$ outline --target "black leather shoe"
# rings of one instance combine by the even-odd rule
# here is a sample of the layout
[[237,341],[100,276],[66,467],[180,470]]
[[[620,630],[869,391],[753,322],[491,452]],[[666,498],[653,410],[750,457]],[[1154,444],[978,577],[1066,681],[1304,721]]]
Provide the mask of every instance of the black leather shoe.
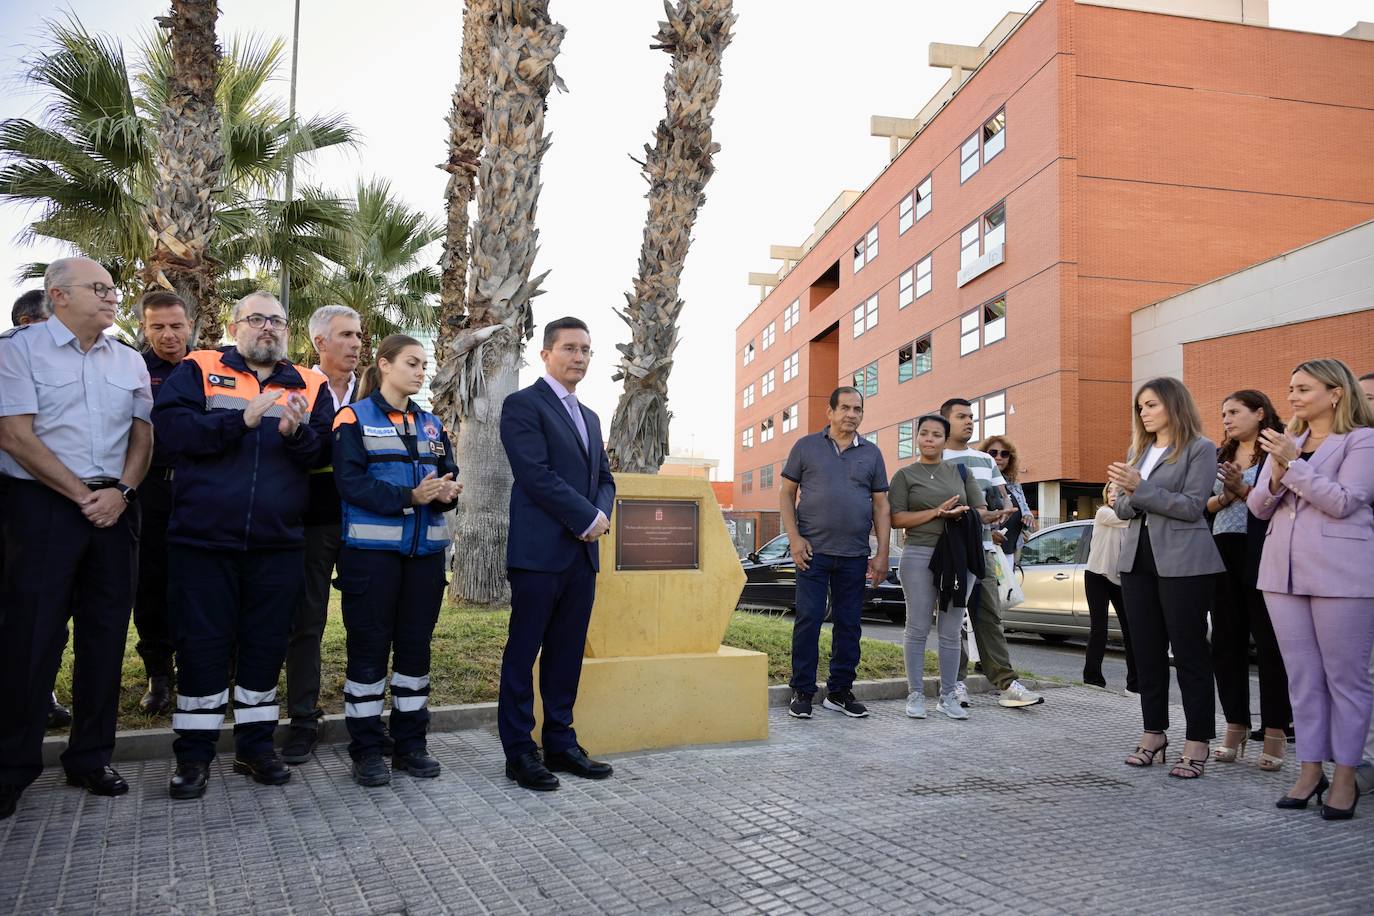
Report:
[[575,746],[564,752],[546,753],[546,763],[549,770],[567,772],[580,777],[599,780],[611,777],[614,769],[610,764],[590,759],[585,750],[579,746]]
[[80,774],[67,773],[66,781],[69,786],[85,788],[89,793],[100,796],[111,797],[122,795],[128,792],[129,788],[128,783],[111,767],[107,766],[100,769]]
[[393,768],[418,778],[434,778],[440,775],[441,765],[437,760],[431,757],[423,750],[418,750],[402,755],[395,755],[392,760]]
[[1276,808],[1288,810],[1299,810],[1306,809],[1311,798],[1316,796],[1318,804],[1322,804],[1322,796],[1329,788],[1329,783],[1324,773],[1315,787],[1304,797],[1295,797],[1285,794],[1276,802]]
[[172,707],[170,680],[167,676],[154,676],[149,679],[147,690],[139,702],[139,709],[149,715],[158,715],[168,712]]
[[64,728],[72,724],[72,715],[69,708],[61,704],[53,693],[51,698],[46,729]]
[[295,765],[308,762],[318,744],[319,736],[318,728],[296,725],[288,726],[288,733],[281,750],[281,758],[285,763]]
[[352,778],[358,785],[366,787],[376,787],[388,785],[391,781],[391,773],[388,769],[380,753],[368,753],[360,759],[354,761],[352,765]]
[[1339,820],[1348,820],[1353,818],[1360,796],[1357,788],[1352,804],[1347,808],[1337,808],[1323,802],[1321,809],[1321,815],[1322,819],[1330,821]]
[[0,784],[0,820],[6,819],[15,813],[18,801],[24,790],[16,786],[5,784]]
[[201,762],[184,762],[177,765],[168,787],[169,796],[174,799],[183,800],[197,799],[205,794],[208,784],[209,764]]
[[505,771],[507,778],[515,781],[522,787],[536,791],[552,791],[558,789],[560,785],[559,781],[544,764],[535,750],[507,760]]
[[235,773],[251,776],[255,782],[265,785],[283,785],[291,779],[291,772],[275,752],[269,752],[250,760],[234,759],[233,768]]

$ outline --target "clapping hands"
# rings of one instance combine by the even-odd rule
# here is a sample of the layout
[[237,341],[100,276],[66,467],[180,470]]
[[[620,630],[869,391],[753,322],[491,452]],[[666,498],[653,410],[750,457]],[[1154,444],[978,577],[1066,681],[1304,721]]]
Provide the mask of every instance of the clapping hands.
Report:
[[454,501],[462,491],[464,485],[455,481],[452,472],[436,478],[435,472],[430,472],[412,492],[412,501],[414,505],[424,505],[434,502],[446,503]]

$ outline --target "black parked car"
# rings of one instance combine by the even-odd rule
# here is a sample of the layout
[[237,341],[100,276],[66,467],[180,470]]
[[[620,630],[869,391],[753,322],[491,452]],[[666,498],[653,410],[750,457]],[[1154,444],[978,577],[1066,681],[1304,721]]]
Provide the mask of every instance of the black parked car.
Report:
[[[758,551],[749,554],[741,560],[747,580],[738,603],[738,609],[782,613],[795,610],[796,568],[791,556],[788,536],[784,533],[764,544]],[[897,566],[901,551],[894,533],[889,552],[891,565],[886,580],[866,587],[863,615],[900,624],[905,622],[906,611],[903,594],[899,583]],[[870,537],[870,556],[876,547],[876,539]]]

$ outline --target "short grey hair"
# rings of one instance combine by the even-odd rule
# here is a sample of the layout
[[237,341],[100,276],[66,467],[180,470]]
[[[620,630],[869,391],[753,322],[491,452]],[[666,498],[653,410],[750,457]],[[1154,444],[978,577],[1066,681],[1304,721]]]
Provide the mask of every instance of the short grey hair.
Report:
[[237,321],[244,304],[250,300],[257,298],[265,298],[275,303],[281,308],[281,303],[274,294],[265,290],[256,290],[240,298],[235,304],[231,313],[231,320]]
[[76,263],[88,259],[76,257],[69,257],[55,260],[49,263],[44,273],[43,279],[45,295],[48,295],[49,305],[49,311],[51,311],[51,299],[49,293],[52,288],[68,286],[73,278],[73,268]]
[[340,304],[329,304],[316,309],[309,318],[308,325],[309,334],[312,342],[318,337],[328,335],[329,325],[335,317],[343,317],[361,321],[359,313],[353,308]]

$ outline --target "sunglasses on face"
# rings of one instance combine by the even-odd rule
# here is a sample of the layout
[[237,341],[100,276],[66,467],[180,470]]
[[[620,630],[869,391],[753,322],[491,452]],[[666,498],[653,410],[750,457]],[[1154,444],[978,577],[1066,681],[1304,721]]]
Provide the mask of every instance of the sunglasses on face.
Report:
[[1012,454],[1009,450],[993,449],[989,449],[988,453],[991,457],[998,458],[1003,457],[1010,458]]

